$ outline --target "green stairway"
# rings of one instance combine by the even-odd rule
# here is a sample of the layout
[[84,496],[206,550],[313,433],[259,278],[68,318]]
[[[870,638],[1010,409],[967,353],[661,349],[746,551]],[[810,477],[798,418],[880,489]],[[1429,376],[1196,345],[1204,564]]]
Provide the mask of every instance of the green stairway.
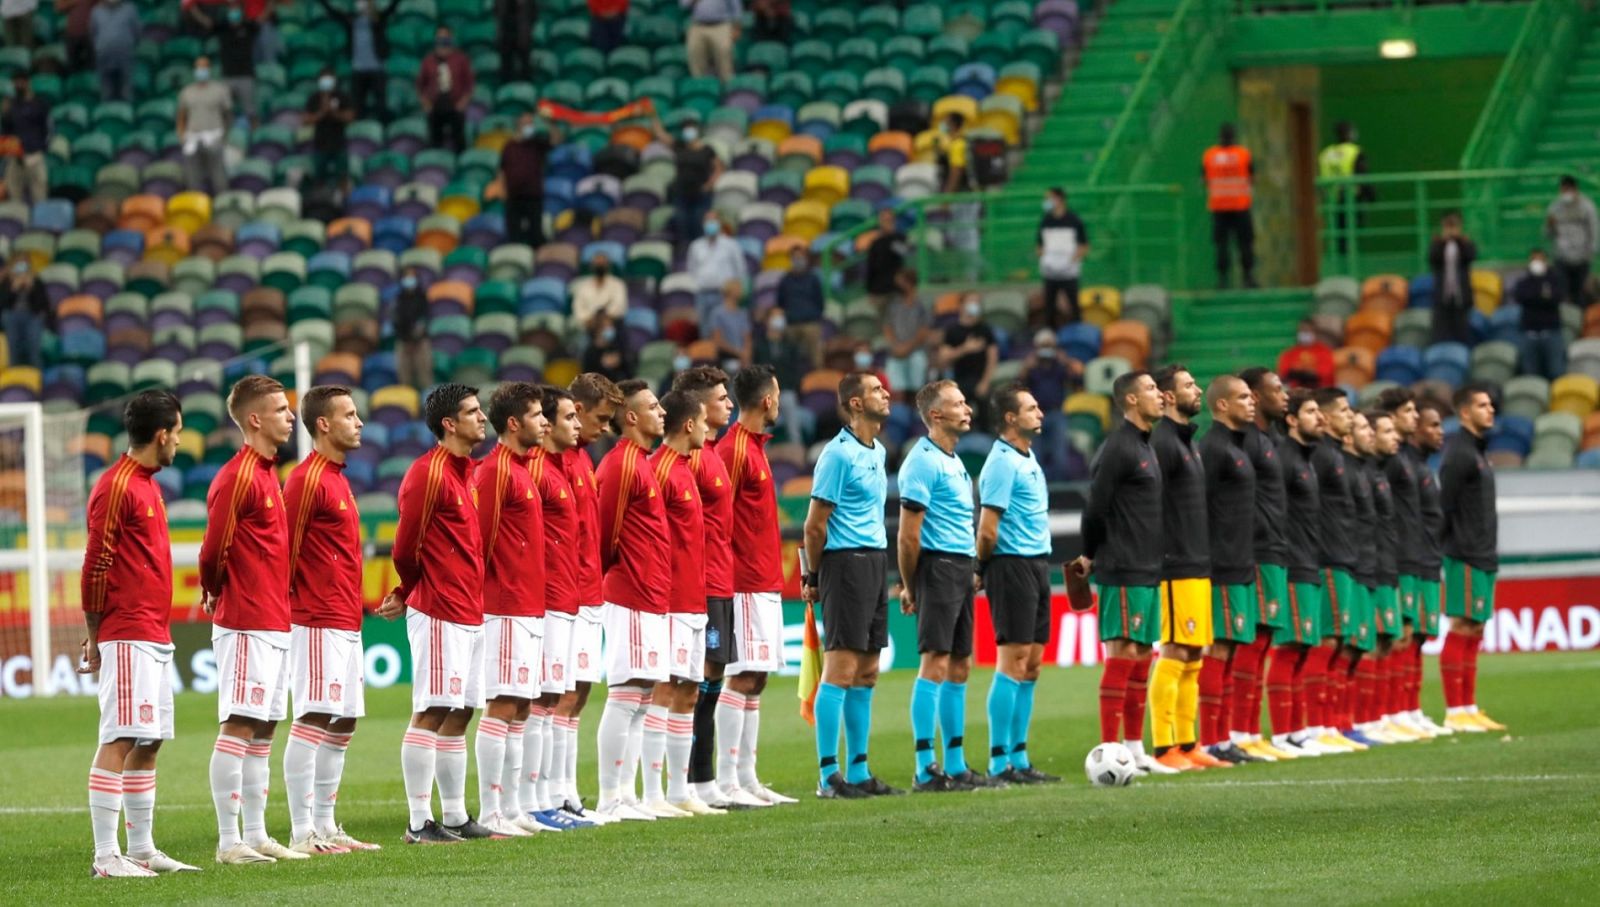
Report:
[[[1567,74],[1535,136],[1524,166],[1568,169],[1595,172],[1597,165],[1595,152],[1600,143],[1600,25],[1592,25],[1588,30],[1572,58]],[[1554,185],[1546,187],[1553,193]]]
[[1305,288],[1181,294],[1173,299],[1172,339],[1165,357],[1167,361],[1184,363],[1203,386],[1216,376],[1256,365],[1274,367],[1282,350],[1292,344],[1298,322],[1312,310],[1311,291]]

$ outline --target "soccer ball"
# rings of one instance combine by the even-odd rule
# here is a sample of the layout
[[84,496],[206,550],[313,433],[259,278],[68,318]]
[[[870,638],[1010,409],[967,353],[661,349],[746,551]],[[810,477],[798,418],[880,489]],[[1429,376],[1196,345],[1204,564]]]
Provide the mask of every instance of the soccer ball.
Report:
[[1116,742],[1098,744],[1086,757],[1084,767],[1087,778],[1092,785],[1100,787],[1118,787],[1131,785],[1137,773],[1133,754],[1124,744]]

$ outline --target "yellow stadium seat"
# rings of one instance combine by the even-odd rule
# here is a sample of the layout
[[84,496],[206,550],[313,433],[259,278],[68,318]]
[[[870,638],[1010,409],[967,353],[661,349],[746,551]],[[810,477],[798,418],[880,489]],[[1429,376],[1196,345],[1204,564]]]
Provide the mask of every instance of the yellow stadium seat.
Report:
[[785,212],[783,232],[809,241],[814,240],[828,229],[830,219],[829,208],[820,202],[812,199],[801,199],[789,205]]
[[207,193],[189,191],[176,194],[167,201],[166,223],[192,234],[210,222],[212,209],[211,197]]
[[800,237],[780,234],[769,239],[765,246],[762,266],[764,270],[788,271],[792,253],[797,249],[805,249],[808,245],[807,241]]
[[413,387],[402,385],[391,385],[379,389],[373,392],[369,399],[369,406],[374,410],[382,407],[393,406],[400,408],[414,418],[418,415],[420,405],[418,392]]
[[169,224],[152,230],[146,233],[144,259],[148,261],[160,261],[170,268],[189,255],[191,246],[189,234],[173,225]]
[[850,175],[843,167],[829,165],[813,168],[807,172],[804,179],[804,198],[821,202],[830,208],[850,195]]
[[977,120],[979,112],[978,103],[974,98],[964,95],[947,95],[937,100],[934,104],[932,111],[931,123],[940,124],[952,113],[960,114],[969,126]]
[[[203,460],[205,452],[205,439],[199,432],[191,431],[181,433],[178,447],[179,453],[188,455],[192,461],[197,463]],[[110,439],[106,439],[106,447],[110,448]]]
[[475,148],[493,151],[497,153],[501,152],[511,139],[512,135],[510,131],[501,129],[479,133],[474,143]]
[[978,127],[995,130],[1000,133],[1008,145],[1017,145],[1020,140],[1021,124],[1011,111],[1000,109],[994,109],[982,114],[977,122]]
[[1600,407],[1600,383],[1590,376],[1578,372],[1559,377],[1551,386],[1550,403],[1550,411],[1567,412],[1585,418]]
[[1111,423],[1111,400],[1103,395],[1084,392],[1078,392],[1069,396],[1065,402],[1064,409],[1067,414],[1091,414],[1096,416],[1100,419],[1103,430],[1109,430]]
[[547,364],[544,375],[547,382],[553,386],[566,387],[581,372],[581,365],[577,360],[566,358],[560,358],[551,361]]
[[781,120],[759,120],[749,125],[749,138],[761,139],[777,146],[792,135],[792,130],[789,124]]
[[464,224],[480,213],[481,207],[478,199],[463,195],[452,195],[441,200],[437,208],[436,213],[449,216]]
[[1102,328],[1121,317],[1122,303],[1120,289],[1108,286],[1093,286],[1083,289],[1081,296],[1082,319],[1086,322]]
[[1504,290],[1502,279],[1498,272],[1486,270],[1472,270],[1471,275],[1474,306],[1486,316],[1491,316],[1500,307]]
[[1026,110],[1032,112],[1038,109],[1038,92],[1037,85],[1031,80],[1015,76],[1000,79],[995,88],[996,93],[1008,94],[1021,100]]
[[30,366],[9,366],[0,373],[0,389],[12,387],[25,387],[30,389],[37,396],[42,390],[42,376],[40,370]]

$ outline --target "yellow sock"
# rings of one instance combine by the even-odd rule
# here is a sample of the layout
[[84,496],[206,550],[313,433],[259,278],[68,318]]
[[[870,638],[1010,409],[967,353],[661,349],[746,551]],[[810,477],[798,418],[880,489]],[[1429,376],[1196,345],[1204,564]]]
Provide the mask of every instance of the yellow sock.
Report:
[[1203,662],[1197,660],[1181,664],[1182,672],[1176,694],[1175,734],[1178,745],[1187,747],[1195,743],[1197,738],[1196,725],[1198,705],[1199,678]]
[[1156,662],[1150,684],[1149,698],[1154,745],[1158,748],[1174,746],[1174,723],[1184,665],[1174,659],[1160,658]]

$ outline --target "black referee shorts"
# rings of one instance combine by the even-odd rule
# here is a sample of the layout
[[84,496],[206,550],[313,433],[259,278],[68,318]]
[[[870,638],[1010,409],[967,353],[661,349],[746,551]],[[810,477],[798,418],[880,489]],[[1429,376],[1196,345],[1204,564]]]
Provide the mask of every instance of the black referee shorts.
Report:
[[884,549],[855,548],[826,551],[822,556],[818,571],[825,651],[845,650],[861,652],[877,652],[888,645],[887,584],[887,553]]
[[707,605],[706,645],[705,658],[707,662],[725,666],[738,660],[737,642],[733,627],[733,599],[729,597],[708,597],[706,601]]
[[923,550],[918,561],[914,583],[919,653],[947,654],[956,658],[969,657],[973,650],[973,567],[974,559],[970,556]]
[[1043,557],[995,556],[986,565],[983,577],[997,644],[1002,645],[1047,644],[1051,631],[1051,593],[1049,560]]

